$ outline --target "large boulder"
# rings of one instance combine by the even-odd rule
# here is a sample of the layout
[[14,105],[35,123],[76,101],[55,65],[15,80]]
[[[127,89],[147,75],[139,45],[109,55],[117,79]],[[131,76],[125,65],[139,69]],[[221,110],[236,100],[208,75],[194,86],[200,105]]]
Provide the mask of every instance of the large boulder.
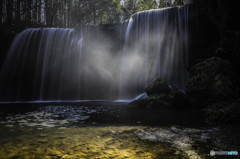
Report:
[[159,109],[170,106],[169,99],[169,98],[168,94],[165,94],[161,93],[163,94],[158,94],[150,95],[145,98],[138,99],[133,101],[129,103],[128,104],[129,108],[134,109],[148,108],[153,109]]
[[186,93],[181,90],[176,86],[173,85],[169,86],[168,86],[166,82],[165,82],[160,78],[158,78],[154,80],[145,88],[145,90],[148,96],[143,99],[141,99],[135,100],[129,103],[129,108],[135,109],[142,108],[159,109],[163,109],[173,107],[179,108],[191,106],[192,103],[190,98],[188,97]]
[[170,92],[170,88],[168,87],[167,83],[162,80],[161,78],[158,78],[154,80],[145,88],[145,90],[147,94],[147,95],[162,94],[168,94]]
[[207,59],[193,66],[190,71],[191,75],[187,83],[186,91],[190,96],[195,97],[204,98],[204,100],[215,100],[232,98],[234,95],[234,84],[232,76],[232,66],[230,62],[226,60],[224,60],[218,57],[213,57],[208,59]]

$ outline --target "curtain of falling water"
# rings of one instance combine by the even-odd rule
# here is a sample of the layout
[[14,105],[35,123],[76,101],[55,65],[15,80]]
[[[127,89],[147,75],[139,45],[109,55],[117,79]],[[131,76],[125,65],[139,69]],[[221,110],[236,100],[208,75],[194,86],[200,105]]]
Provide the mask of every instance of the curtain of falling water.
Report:
[[[67,29],[47,28],[45,29],[27,29],[18,35],[17,36],[13,43],[3,66],[1,73],[0,85],[1,89],[1,97],[10,100],[37,100],[58,99],[64,96],[62,93],[68,91],[67,87],[71,88],[70,83],[76,83],[75,87],[79,89],[73,89],[76,98],[81,89],[77,83],[81,80],[77,77],[79,73],[75,66],[81,61],[80,57],[81,55],[82,39],[80,33],[80,37],[74,37],[73,33],[74,29]],[[69,78],[69,74],[74,74],[74,78]]]
[[[188,74],[186,69],[188,65],[188,17],[188,6],[182,6],[184,7],[179,7],[156,10],[152,10],[140,12],[133,15],[128,23],[125,35],[125,41],[122,52],[123,56],[126,57],[122,62],[119,90],[120,94],[120,98],[126,98],[126,95],[130,92],[134,94],[134,91],[137,92],[141,91],[137,89],[139,85],[145,86],[152,80],[157,77],[161,77],[170,85],[174,85],[184,90]],[[129,71],[129,67],[127,64],[131,65],[131,61],[132,59],[125,56],[127,53],[145,58],[139,59],[139,63],[134,67],[138,67],[138,70],[134,72]],[[134,81],[133,85],[128,85],[129,81]],[[135,77],[132,76],[134,73]]]
[[17,35],[12,45],[6,58],[0,73],[0,101],[48,100],[59,100],[104,99],[131,98],[143,92],[146,84],[156,77],[161,77],[170,85],[175,85],[184,90],[187,77],[187,73],[186,68],[188,64],[188,30],[187,26],[188,6],[179,7],[156,10],[145,11],[134,14],[127,23],[111,26],[87,26],[71,29],[47,28],[27,29]]

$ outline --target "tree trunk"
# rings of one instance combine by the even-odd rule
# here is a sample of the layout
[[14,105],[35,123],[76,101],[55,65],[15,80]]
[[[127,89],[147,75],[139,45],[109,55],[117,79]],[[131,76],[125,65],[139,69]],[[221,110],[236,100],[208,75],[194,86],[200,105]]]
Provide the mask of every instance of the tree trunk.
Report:
[[0,24],[2,24],[2,19],[3,17],[2,14],[3,16],[2,12],[3,8],[2,10],[3,6],[3,0],[1,0],[0,5],[0,16],[1,20],[0,18]]
[[21,21],[20,15],[21,13],[20,14],[21,6],[20,8],[21,4],[21,0],[17,0],[16,13],[15,19],[17,24],[19,24]]
[[8,0],[10,1],[7,1],[7,22],[8,24],[12,24],[13,18],[13,11],[12,4],[12,0]]
[[41,16],[42,12],[41,11],[42,7],[41,3],[42,5],[42,0],[39,0],[38,3],[38,13],[37,14],[38,18],[36,19],[38,19],[38,23],[41,24]]
[[32,18],[31,12],[32,0],[27,0],[27,19],[26,19],[28,24],[31,24]]
[[45,23],[48,27],[50,24],[49,25],[50,21],[50,19],[49,21],[50,17],[50,6],[49,2],[50,4],[49,0],[44,0],[45,4],[45,14],[44,12],[45,16]]
[[64,27],[67,27],[67,11],[66,7],[67,5],[67,1],[65,1],[64,4]]
[[38,18],[37,20],[38,16],[37,17],[38,9],[38,0],[35,0],[34,4],[33,15],[33,21],[36,25],[38,22]]
[[67,23],[67,27],[70,27],[71,23],[71,3],[73,2],[69,1],[68,2],[68,8],[67,12],[68,16],[67,21],[68,25]]

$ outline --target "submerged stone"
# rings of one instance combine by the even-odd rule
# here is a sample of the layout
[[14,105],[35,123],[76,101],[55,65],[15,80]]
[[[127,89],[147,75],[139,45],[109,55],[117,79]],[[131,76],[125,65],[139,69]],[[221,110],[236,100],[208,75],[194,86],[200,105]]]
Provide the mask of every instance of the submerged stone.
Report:
[[43,133],[38,136],[42,137],[46,137],[48,135]]
[[43,143],[48,143],[48,140],[40,140],[37,142],[41,143],[45,144]]

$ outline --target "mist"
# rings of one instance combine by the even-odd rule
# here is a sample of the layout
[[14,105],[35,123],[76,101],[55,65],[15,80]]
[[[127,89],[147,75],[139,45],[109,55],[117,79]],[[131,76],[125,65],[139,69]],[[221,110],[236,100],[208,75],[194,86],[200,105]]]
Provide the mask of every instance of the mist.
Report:
[[174,85],[184,90],[187,77],[186,71],[188,54],[187,37],[187,21],[188,7],[179,7],[146,11],[134,14],[129,21],[121,24],[101,25],[93,26],[87,25],[74,28],[65,29],[57,28],[30,28],[23,31],[15,38],[7,57],[3,65],[0,76],[0,99],[3,101],[20,100],[70,100],[93,99],[130,99],[144,92],[145,86],[155,78],[160,77],[166,81],[169,85]]

